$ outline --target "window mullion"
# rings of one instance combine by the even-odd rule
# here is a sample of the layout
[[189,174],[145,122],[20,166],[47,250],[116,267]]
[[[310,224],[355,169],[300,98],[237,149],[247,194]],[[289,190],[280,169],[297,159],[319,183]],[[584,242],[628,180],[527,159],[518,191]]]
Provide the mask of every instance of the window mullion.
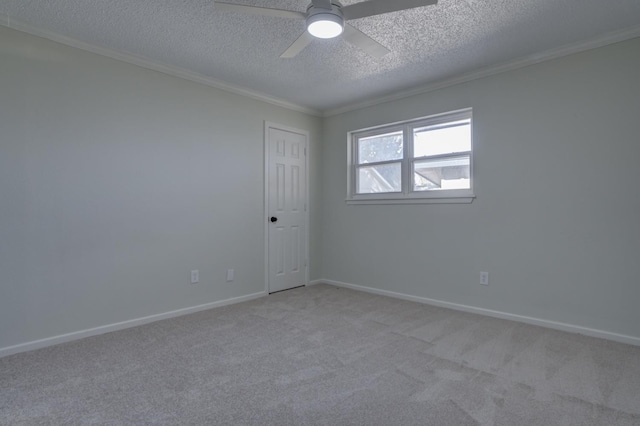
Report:
[[411,159],[415,161],[430,160],[434,160],[451,158],[462,157],[466,156],[469,157],[471,156],[471,151],[461,151],[457,152],[454,152],[445,154],[431,155],[413,158]]
[[402,158],[398,158],[398,159],[389,160],[366,163],[364,163],[356,164],[357,167],[367,167],[383,165],[400,163],[402,162]]
[[358,177],[357,164],[359,163],[358,152],[358,148],[359,142],[358,138],[352,134],[350,148],[351,146],[351,160],[349,165],[351,178],[350,183],[350,194],[356,194],[358,186]]
[[403,139],[405,143],[404,149],[403,164],[403,193],[408,195],[411,191],[410,190],[413,184],[413,180],[411,171],[412,167],[412,161],[414,149],[413,146],[413,136],[412,127],[409,125],[404,125],[404,135]]

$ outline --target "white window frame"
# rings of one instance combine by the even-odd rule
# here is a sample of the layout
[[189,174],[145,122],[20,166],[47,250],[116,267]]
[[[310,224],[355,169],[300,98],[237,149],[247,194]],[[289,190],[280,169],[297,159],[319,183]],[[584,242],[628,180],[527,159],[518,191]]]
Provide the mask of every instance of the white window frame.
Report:
[[[351,204],[406,204],[429,203],[471,203],[475,197],[474,190],[473,120],[471,108],[450,112],[394,123],[348,132],[348,143],[347,158],[348,162],[347,193],[346,203]],[[467,152],[424,157],[413,158],[413,129],[457,121],[470,119],[471,149],[468,153],[470,160],[470,189],[461,189],[414,191],[413,186],[414,182],[413,163],[425,158],[430,159],[454,157],[467,154]],[[356,190],[358,168],[365,165],[358,164],[358,139],[398,131],[403,131],[403,157],[399,160],[393,160],[369,163],[365,166],[401,163],[401,192],[358,194]]]

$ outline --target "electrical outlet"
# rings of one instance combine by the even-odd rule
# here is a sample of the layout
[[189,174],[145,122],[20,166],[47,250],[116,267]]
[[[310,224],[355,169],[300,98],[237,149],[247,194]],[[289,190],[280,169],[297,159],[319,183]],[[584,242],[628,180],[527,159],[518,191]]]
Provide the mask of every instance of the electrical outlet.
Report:
[[480,272],[480,284],[483,285],[489,285],[489,273],[487,272]]
[[199,283],[199,271],[197,270],[191,270],[191,283],[194,284]]
[[234,269],[228,269],[227,272],[226,280],[227,282],[231,282],[234,281]]

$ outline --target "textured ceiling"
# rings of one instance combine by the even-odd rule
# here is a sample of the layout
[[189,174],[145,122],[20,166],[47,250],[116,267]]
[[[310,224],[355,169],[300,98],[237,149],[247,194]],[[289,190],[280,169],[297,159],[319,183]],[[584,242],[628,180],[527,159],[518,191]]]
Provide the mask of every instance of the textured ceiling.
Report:
[[[297,58],[280,60],[279,56],[304,30],[304,21],[241,14],[217,10],[210,0],[0,0],[0,13],[32,26],[94,45],[142,56],[158,63],[175,66],[237,86],[265,94],[320,111],[332,109],[448,78],[640,25],[640,0],[440,0],[437,5],[350,21],[353,25],[390,49],[391,53],[381,59],[374,59],[341,39],[315,40]],[[310,0],[225,0],[231,2],[267,7],[305,11]],[[344,5],[359,2],[355,0],[343,0]]]

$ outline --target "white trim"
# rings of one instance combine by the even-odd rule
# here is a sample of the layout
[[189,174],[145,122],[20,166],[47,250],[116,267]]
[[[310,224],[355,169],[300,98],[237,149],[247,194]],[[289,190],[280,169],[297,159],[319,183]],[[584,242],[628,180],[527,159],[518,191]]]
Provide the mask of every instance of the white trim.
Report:
[[312,280],[307,282],[306,286],[312,286],[314,285],[326,283],[327,280],[317,279],[316,280]]
[[315,116],[327,117],[421,94],[431,92],[436,90],[528,66],[635,38],[640,36],[640,25],[617,31],[585,41],[570,44],[515,60],[469,72],[455,77],[449,78],[385,96],[372,98],[364,101],[324,110],[310,108],[259,92],[233,85],[211,77],[202,75],[177,66],[162,64],[144,57],[107,48],[96,46],[82,41],[12,19],[8,14],[0,13],[0,25],[76,48],[159,72],[272,104],[281,107]]
[[412,295],[385,290],[327,279],[314,280],[314,284],[322,283],[364,292],[431,305],[488,316],[503,319],[540,326],[548,328],[595,337],[632,345],[640,346],[640,337],[630,336],[602,330],[590,328],[538,318],[519,315],[510,313],[454,303]]
[[321,111],[303,106],[256,91],[244,88],[176,66],[161,63],[142,56],[94,45],[44,29],[40,28],[12,19],[6,14],[0,14],[0,25],[72,47],[151,70],[159,72],[175,77],[202,84],[232,93],[291,110],[315,116],[322,116]]
[[243,302],[266,296],[267,292],[260,292],[251,294],[195,306],[125,321],[50,337],[7,347],[0,348],[0,358],[14,354],[42,348],[55,345],[88,337],[138,326],[161,320],[172,318],[210,309]]
[[[473,127],[473,108],[467,108],[458,110],[422,117],[347,132],[347,204],[454,204],[471,203],[475,197],[474,188],[475,179],[473,174],[474,170]],[[452,189],[417,191],[413,190],[414,180],[413,172],[416,162],[427,160],[447,158],[454,156],[467,156],[469,159],[470,187],[465,189]],[[414,159],[414,149],[415,145],[414,134],[415,129],[424,128],[439,125],[444,125],[469,119],[470,150],[468,151],[418,157]],[[388,164],[400,164],[401,170],[401,190],[397,192],[365,193],[357,193],[359,169]],[[403,152],[402,157],[398,159],[367,162],[361,163],[359,158],[358,149],[361,140],[376,136],[396,134],[402,133],[403,145]]]
[[390,95],[373,98],[364,101],[322,111],[324,117],[328,117],[381,104],[422,94],[502,73],[515,70],[539,63],[606,46],[612,44],[640,37],[640,25],[602,35],[590,40],[569,44],[497,65],[486,67],[456,76],[403,91],[397,92]]
[[367,199],[349,198],[345,199],[346,203],[350,205],[377,205],[412,204],[471,204],[475,198],[475,194],[467,197],[441,197],[437,198],[435,197],[429,198],[425,197],[401,198],[373,198]]
[[305,135],[306,141],[304,150],[305,162],[305,214],[306,244],[304,248],[305,270],[305,283],[302,285],[307,285],[310,279],[310,263],[309,259],[310,247],[310,197],[309,190],[310,186],[309,181],[309,160],[311,153],[310,133],[309,131],[278,124],[273,122],[264,121],[264,175],[263,216],[265,219],[264,223],[265,265],[265,292],[269,295],[269,222],[267,219],[269,212],[268,198],[269,192],[269,141],[268,136],[270,128],[279,129],[285,131]]

